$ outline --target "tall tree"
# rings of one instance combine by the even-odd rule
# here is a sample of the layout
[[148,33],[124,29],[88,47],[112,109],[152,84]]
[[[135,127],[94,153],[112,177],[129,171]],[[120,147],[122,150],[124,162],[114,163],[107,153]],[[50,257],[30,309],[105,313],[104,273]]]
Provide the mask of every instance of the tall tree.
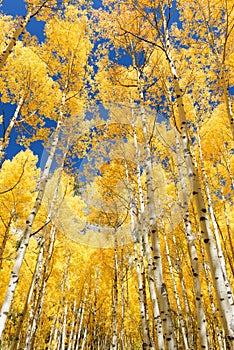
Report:
[[[41,204],[53,159],[58,146],[60,132],[63,124],[67,116],[73,114],[82,109],[83,101],[81,96],[83,87],[86,82],[85,76],[87,69],[87,58],[91,48],[89,38],[87,18],[85,12],[81,13],[75,7],[67,7],[65,14],[61,12],[57,14],[61,20],[59,23],[53,17],[47,25],[46,33],[48,38],[45,42],[40,54],[49,68],[51,76],[56,77],[60,76],[60,90],[58,90],[61,100],[57,108],[57,125],[52,137],[52,142],[47,160],[38,185],[38,194],[34,205],[28,217],[14,266],[12,270],[11,277],[2,307],[1,314],[1,320],[0,337],[2,335],[10,308],[12,303],[19,277],[19,273],[32,231],[32,226]],[[58,42],[55,37],[58,33],[59,30],[63,42]],[[71,42],[71,46],[67,46],[69,38]],[[73,28],[73,36],[69,35]],[[57,52],[56,58],[52,53]],[[78,26],[73,22],[76,19]]]

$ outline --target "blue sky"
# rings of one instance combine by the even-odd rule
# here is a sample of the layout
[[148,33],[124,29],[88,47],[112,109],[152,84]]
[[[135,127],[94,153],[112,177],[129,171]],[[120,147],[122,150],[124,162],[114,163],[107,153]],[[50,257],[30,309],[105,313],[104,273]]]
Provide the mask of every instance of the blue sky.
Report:
[[[22,16],[22,17],[26,14],[27,8],[25,2],[22,0],[2,0],[2,5],[0,9],[3,14],[15,16]],[[27,26],[27,30],[32,34],[30,35],[36,35],[40,43],[44,40],[44,30],[45,22],[41,21],[38,21],[34,18],[32,18]],[[11,159],[16,155],[19,151],[25,148],[16,143],[17,133],[14,128],[11,134],[10,141],[6,154],[6,158]],[[4,114],[6,124],[8,123],[13,114],[16,107],[12,105],[8,104],[0,104],[0,114]],[[36,154],[41,158],[44,149],[41,142],[34,142],[31,146],[32,151]],[[102,0],[94,0],[93,8],[99,8],[102,4]],[[0,138],[3,134],[3,128],[0,127]]]
[[[3,0],[2,3],[1,12],[8,15],[12,15],[13,17],[18,16],[24,16],[26,13],[26,8],[25,4],[23,0]],[[45,23],[41,21],[38,21],[33,17],[27,27],[27,29],[32,35],[36,35],[41,42],[44,38],[43,32]],[[21,150],[25,149],[25,148],[16,143],[17,133],[14,128],[11,133],[10,142],[6,154],[6,158],[11,159]],[[14,105],[6,104],[1,104],[0,109],[0,114],[4,113],[6,123],[9,121],[13,114],[16,107]],[[36,154],[40,157],[43,152],[43,147],[41,142],[35,142],[31,148],[35,154]],[[0,128],[0,136],[2,137],[3,130]]]
[[[3,0],[2,2],[2,6],[1,10],[4,14],[8,14],[14,16],[18,15],[19,16],[24,16],[26,13],[26,6],[24,1],[22,0]],[[38,38],[41,42],[44,38],[43,32],[44,26],[44,22],[40,21],[38,21],[34,18],[32,18],[29,23],[27,27],[27,29],[32,35],[36,35]]]

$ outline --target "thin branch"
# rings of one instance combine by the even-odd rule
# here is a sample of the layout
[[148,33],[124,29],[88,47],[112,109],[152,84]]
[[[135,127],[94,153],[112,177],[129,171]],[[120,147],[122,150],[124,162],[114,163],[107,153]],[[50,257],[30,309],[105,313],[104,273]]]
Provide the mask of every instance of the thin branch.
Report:
[[124,31],[124,33],[119,35],[125,35],[127,33],[142,41],[143,41],[152,45],[159,48],[160,49],[164,52],[166,53],[166,50],[161,46],[157,44],[156,43],[144,38],[140,36],[138,36],[138,35],[126,30],[121,27],[120,29]]
[[36,231],[30,234],[30,238],[31,237],[35,235],[47,226],[51,221],[52,220],[48,220],[47,222]]
[[26,164],[28,160],[28,156],[23,165],[23,167],[22,172],[19,178],[15,184],[10,188],[1,192],[0,191],[0,195],[4,194],[11,191],[18,185],[22,178],[24,173],[24,169]]

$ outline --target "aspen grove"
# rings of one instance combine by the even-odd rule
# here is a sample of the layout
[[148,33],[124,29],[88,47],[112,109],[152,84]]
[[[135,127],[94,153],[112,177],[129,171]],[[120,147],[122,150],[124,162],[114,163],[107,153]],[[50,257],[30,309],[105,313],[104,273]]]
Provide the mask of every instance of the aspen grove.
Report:
[[[25,12],[14,17],[0,11],[0,95],[1,101],[0,174],[0,349],[7,350],[173,350],[234,350],[234,115],[234,4],[232,0],[93,0],[24,0]],[[32,21],[40,21],[44,31],[33,36],[27,25]]]

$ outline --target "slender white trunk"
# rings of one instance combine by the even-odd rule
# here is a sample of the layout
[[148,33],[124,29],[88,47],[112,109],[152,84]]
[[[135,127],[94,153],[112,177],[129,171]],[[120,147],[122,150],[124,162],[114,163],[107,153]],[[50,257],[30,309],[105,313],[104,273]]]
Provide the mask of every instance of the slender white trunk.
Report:
[[52,344],[54,337],[54,335],[56,330],[57,318],[58,320],[57,314],[54,318],[54,320],[51,328],[49,340],[48,347],[47,349],[50,350],[52,349]]
[[[219,349],[220,350],[224,350],[224,346],[222,336],[222,332],[220,331],[219,324],[217,316],[217,311],[215,305],[211,284],[209,272],[209,266],[208,266],[206,261],[204,249],[202,241],[200,235],[199,237],[199,243],[203,261],[203,265],[205,277],[207,285],[209,298],[210,300],[211,311],[212,311],[214,327],[217,339],[218,339]],[[215,342],[215,339],[212,340]]]
[[70,334],[68,344],[67,350],[73,350],[74,348],[75,332],[76,318],[77,312],[76,303],[76,299],[73,304],[72,314],[73,318],[72,318]]
[[[134,124],[132,124],[134,132],[134,143],[137,155],[137,169],[138,189],[140,205],[138,216],[138,225],[136,226],[134,214],[134,210],[135,204],[133,199],[131,200],[130,205],[130,212],[129,212],[131,220],[131,231],[134,242],[134,258],[136,266],[137,277],[138,283],[138,289],[140,305],[141,320],[142,324],[143,338],[143,349],[154,349],[155,347],[150,335],[150,329],[148,315],[148,309],[146,297],[145,292],[145,286],[143,281],[145,274],[145,270],[143,258],[144,251],[143,253],[142,233],[143,229],[142,227],[142,223],[144,212],[144,204],[143,193],[140,176],[140,172],[139,159],[140,155],[136,136],[136,132]],[[157,328],[159,343],[161,339],[163,344],[162,332],[160,327]],[[154,321],[159,325],[159,311],[155,316]],[[126,166],[126,172],[127,184],[129,184],[129,179],[128,170]],[[137,240],[139,240],[141,253],[138,254]]]
[[[46,239],[47,230],[45,230],[44,236],[41,242],[41,248],[40,257],[38,260],[37,265],[38,271],[36,279],[36,288],[35,292],[36,294],[34,302],[36,304],[31,306],[31,310],[29,322],[29,326],[27,332],[27,336],[25,344],[25,350],[30,350],[33,346],[35,340],[38,324],[39,323],[43,305],[47,282],[54,245],[55,239],[55,233],[56,229],[53,223],[49,235],[49,239],[48,248],[44,259],[44,247]],[[69,139],[67,145],[64,151],[62,159],[58,177],[52,200],[50,205],[49,210],[46,221],[47,222],[53,221],[54,217],[57,213],[55,207],[58,194],[62,179],[63,170],[66,157],[69,146]]]
[[161,251],[157,226],[156,209],[154,197],[152,163],[150,147],[148,138],[146,118],[144,104],[144,98],[142,90],[140,86],[141,83],[140,78],[140,71],[139,74],[139,85],[141,100],[141,117],[143,128],[143,133],[145,141],[145,145],[146,161],[145,160],[146,168],[146,175],[147,197],[147,208],[149,216],[149,228],[152,245],[153,258],[152,267],[154,275],[154,282],[156,283],[157,297],[160,316],[162,323],[163,335],[165,344],[168,349],[176,349],[177,347],[175,339],[171,313],[166,285],[163,277],[162,260]]
[[230,125],[233,141],[234,139],[234,119],[232,107],[232,103],[229,92],[228,79],[226,72],[225,74],[225,69],[224,64],[219,58],[217,54],[216,57],[219,63],[219,67],[221,72],[222,85],[224,97],[224,101],[228,118],[229,118]]
[[42,4],[36,8],[34,5],[29,11],[28,11],[26,15],[21,21],[15,30],[9,42],[4,49],[1,55],[0,56],[0,72],[12,51],[18,39],[25,29],[31,18],[35,16],[36,14],[40,12],[40,11],[48,1],[49,0],[44,0]]
[[76,345],[75,350],[78,350],[79,348],[80,341],[82,328],[83,326],[84,313],[86,305],[87,291],[88,286],[86,286],[83,299],[81,299],[79,309],[79,325],[77,335],[76,341]]
[[175,267],[175,265],[174,264],[174,268],[176,267],[179,277],[182,290],[183,299],[185,308],[185,320],[187,332],[187,336],[188,344],[189,349],[194,348],[193,337],[193,330],[191,316],[192,313],[189,304],[188,296],[187,291],[185,286],[183,270],[182,269],[182,261],[180,257],[180,252],[179,254],[176,238],[174,233],[174,229],[173,222],[171,222],[173,248],[175,249],[177,262]]
[[68,302],[66,299],[64,308],[63,312],[62,325],[61,340],[61,344],[60,348],[61,350],[65,350],[65,346],[67,334],[67,323],[68,307]]
[[203,159],[203,155],[200,136],[199,130],[199,126],[197,126],[197,137],[199,149],[199,154],[201,165],[201,171],[203,176],[204,182],[204,186],[207,198],[209,212],[214,230],[215,241],[217,249],[218,257],[222,271],[224,281],[225,285],[226,286],[230,304],[232,305],[234,304],[234,300],[232,291],[229,279],[228,278],[226,264],[220,239],[219,234],[217,223],[215,217],[213,205],[209,187],[209,182],[204,163]]
[[230,224],[229,220],[228,213],[226,205],[226,201],[225,197],[222,192],[221,194],[222,194],[223,207],[225,220],[225,222],[227,230],[228,239],[230,247],[231,252],[230,263],[231,269],[234,276],[234,268],[232,264],[231,264],[234,259],[234,248],[233,244],[234,244],[232,237],[232,233],[231,231]]
[[181,329],[183,339],[184,347],[185,350],[189,350],[188,340],[186,334],[186,329],[184,320],[182,314],[182,309],[180,299],[174,274],[172,262],[170,252],[168,245],[167,238],[166,230],[163,230],[163,234],[165,245],[166,250],[166,254],[168,262],[169,270],[170,272],[173,285],[174,294],[176,301],[178,313],[178,316],[179,326]]
[[[195,244],[196,236],[192,231],[190,215],[188,206],[189,200],[187,193],[187,188],[185,180],[185,175],[183,172],[180,146],[178,135],[176,135],[176,146],[178,161],[178,168],[181,187],[182,202],[183,214],[182,212],[183,220],[184,230],[191,263],[192,272],[193,276],[193,282],[195,294],[196,312],[198,328],[199,345],[201,348],[208,349],[207,336],[207,324],[204,309],[202,294],[199,276],[199,265],[198,256]],[[180,202],[181,200],[179,197],[178,199]]]
[[31,233],[32,233],[32,226],[41,204],[44,193],[50,170],[59,139],[59,135],[62,123],[61,121],[58,121],[57,126],[49,155],[43,172],[39,183],[38,190],[38,194],[33,208],[26,222],[26,226],[23,234],[22,239],[17,255],[14,266],[12,270],[10,280],[6,294],[3,302],[1,311],[0,316],[0,339],[4,330],[8,314],[13,300],[16,287],[18,283],[19,275],[22,264],[28,245]]
[[193,193],[193,197],[195,202],[197,214],[199,219],[201,231],[205,245],[210,267],[218,304],[219,306],[220,318],[224,328],[226,336],[234,346],[234,305],[229,304],[229,297],[225,285],[216,247],[210,227],[206,208],[202,194],[201,182],[194,164],[190,150],[191,143],[189,137],[186,116],[183,102],[182,91],[180,87],[179,80],[173,59],[171,53],[171,47],[166,22],[165,27],[166,44],[164,48],[171,72],[180,120],[181,126],[181,139],[183,147],[183,151],[189,177]]
[[[156,325],[157,337],[157,343],[159,350],[164,350],[164,344],[162,328],[162,322],[160,316],[157,298],[153,270],[153,263],[150,249],[150,245],[148,237],[146,217],[144,201],[143,192],[140,175],[140,171],[139,160],[141,156],[137,138],[136,129],[134,124],[132,124],[134,133],[134,144],[136,151],[138,164],[137,162],[137,177],[138,189],[140,204],[140,208],[139,212],[141,219],[141,234],[143,234],[147,259],[148,267],[148,283],[150,291],[151,300],[153,309],[154,325]],[[151,339],[151,348],[155,347],[154,343]]]
[[[136,240],[135,242],[134,240],[134,258],[137,276],[138,288],[139,302],[141,318],[142,331],[143,335],[143,343],[146,346],[142,349],[148,349],[150,348],[152,343],[150,335],[149,321],[148,312],[148,308],[146,299],[145,286],[143,281],[143,277],[145,273],[143,259],[142,257],[139,257],[138,249]],[[142,243],[142,239],[140,235],[139,240]],[[132,234],[135,234],[134,230]]]
[[99,284],[99,280],[100,272],[98,266],[96,270],[95,281],[96,281],[94,289],[94,295],[93,312],[93,323],[92,321],[93,329],[92,342],[92,346],[95,347],[97,346],[97,330],[98,326],[97,315],[97,304],[98,298]]
[[82,343],[81,348],[81,350],[84,350],[85,349],[85,345],[87,340],[88,326],[88,324],[86,324],[84,331]]
[[36,265],[34,271],[33,277],[31,283],[26,300],[23,311],[20,316],[15,334],[14,335],[14,339],[12,344],[10,348],[10,350],[15,350],[18,348],[19,344],[20,333],[21,333],[23,323],[33,294],[35,284],[37,283],[38,275],[42,274],[41,267],[41,263],[43,259],[44,249],[44,242],[42,242]]
[[33,15],[31,11],[29,11],[24,18],[20,23],[14,32],[13,36],[12,37],[0,56],[0,69],[1,71],[4,65],[12,51],[19,37],[23,32]]
[[118,250],[117,231],[115,228],[114,237],[114,269],[113,288],[113,319],[112,326],[113,324],[112,336],[112,340],[111,349],[114,350],[118,348],[118,336],[117,338],[118,332],[118,293],[119,295],[118,286],[118,275],[119,267]]
[[24,102],[24,97],[21,97],[13,115],[13,116],[10,120],[10,122],[4,133],[3,139],[0,144],[0,159],[4,156],[4,152],[8,145],[10,140],[10,136],[11,132],[15,125],[17,119],[19,115]]
[[124,263],[124,250],[122,246],[121,248],[121,256],[120,273],[121,291],[121,325],[120,334],[121,350],[125,350],[125,284]]
[[53,338],[53,344],[54,342],[53,350],[59,350],[60,348],[61,338],[61,334],[60,332],[61,328],[62,316],[61,313],[57,319],[57,326],[56,326]]
[[44,243],[42,250],[41,258],[38,262],[38,266],[37,277],[35,283],[35,298],[34,302],[31,306],[31,310],[29,319],[29,323],[27,331],[27,335],[24,347],[24,350],[28,350],[32,349],[35,339],[42,310],[44,299],[47,281],[49,271],[50,267],[50,262],[52,257],[54,245],[55,237],[55,233],[56,229],[55,226],[52,226],[49,235],[49,243],[48,249],[46,253],[46,258],[43,257],[44,249]]

